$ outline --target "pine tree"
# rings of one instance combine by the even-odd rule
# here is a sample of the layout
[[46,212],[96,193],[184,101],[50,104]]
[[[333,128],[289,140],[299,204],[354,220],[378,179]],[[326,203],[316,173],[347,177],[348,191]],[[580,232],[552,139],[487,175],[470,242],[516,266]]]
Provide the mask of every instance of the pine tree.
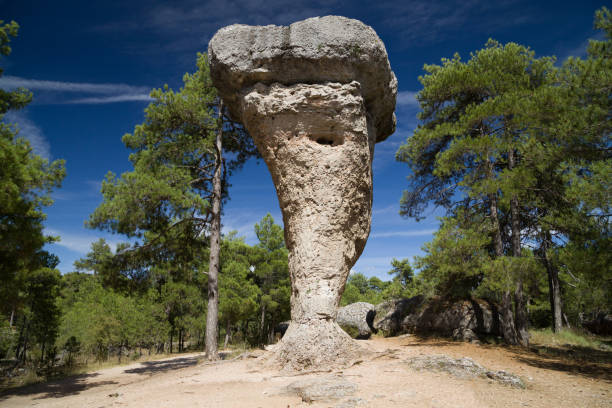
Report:
[[[90,217],[87,225],[137,238],[144,241],[130,250],[124,250],[118,254],[128,260],[124,261],[127,267],[142,268],[162,260],[167,263],[171,270],[186,269],[202,270],[206,263],[201,257],[206,246],[210,246],[208,265],[208,306],[206,332],[206,350],[209,359],[217,359],[218,327],[218,296],[217,279],[219,264],[221,203],[227,192],[227,177],[235,170],[239,169],[248,157],[257,154],[252,141],[239,125],[228,120],[211,81],[206,54],[198,54],[198,70],[193,74],[185,74],[183,87],[178,93],[167,87],[151,91],[154,100],[145,110],[145,122],[135,128],[134,133],[125,135],[122,140],[133,153],[129,156],[135,170],[123,174],[119,179],[110,172],[102,186],[103,202]],[[210,236],[209,242],[203,238],[207,232]]]

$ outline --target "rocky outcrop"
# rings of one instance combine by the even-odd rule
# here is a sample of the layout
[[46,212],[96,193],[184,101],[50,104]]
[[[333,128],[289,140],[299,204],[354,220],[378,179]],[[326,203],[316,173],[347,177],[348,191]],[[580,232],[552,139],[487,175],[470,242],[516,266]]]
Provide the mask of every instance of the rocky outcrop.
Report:
[[484,378],[506,385],[516,388],[525,388],[525,385],[521,378],[513,374],[503,370],[496,371],[487,369],[470,358],[465,357],[457,359],[444,355],[430,355],[426,356],[420,356],[412,358],[406,361],[409,366],[418,371],[425,370],[429,371],[444,372],[461,379]]
[[593,320],[587,321],[582,322],[582,326],[592,333],[600,335],[604,335],[608,336],[612,335],[612,314],[599,313]]
[[283,337],[289,326],[290,322],[291,321],[285,321],[277,324],[274,329],[274,334],[277,335],[281,338]]
[[375,314],[375,306],[366,302],[357,302],[340,308],[337,316],[336,321],[340,326],[344,330],[352,337],[359,339],[368,339],[372,333],[376,333],[377,331],[373,326]]
[[377,305],[373,326],[389,335],[395,335],[403,333],[433,333],[459,340],[474,341],[483,336],[501,336],[500,323],[502,317],[494,303],[481,299],[459,300],[452,300],[435,297],[428,300],[421,296],[411,298],[394,300]]
[[233,117],[244,124],[267,165],[276,188],[285,228],[285,240],[289,253],[289,269],[292,282],[291,323],[279,345],[276,357],[285,369],[303,369],[350,364],[358,354],[358,346],[335,322],[340,297],[350,270],[362,252],[370,231],[372,196],[372,163],[375,143],[386,138],[394,129],[394,111],[397,83],[388,62],[383,44],[371,28],[358,21],[341,17],[330,16],[310,19],[284,27],[271,26],[255,27],[236,25],[218,30],[208,46],[213,81]]

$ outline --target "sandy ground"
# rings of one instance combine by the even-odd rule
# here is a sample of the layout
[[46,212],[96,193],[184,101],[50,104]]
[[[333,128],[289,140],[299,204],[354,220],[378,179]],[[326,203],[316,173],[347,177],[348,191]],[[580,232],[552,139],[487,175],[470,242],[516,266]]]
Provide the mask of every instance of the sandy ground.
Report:
[[[54,382],[17,389],[0,395],[1,407],[123,407],[263,407],[333,407],[337,406],[380,407],[470,407],[612,407],[612,365],[606,353],[604,361],[582,361],[567,357],[548,357],[531,351],[495,346],[485,346],[434,339],[422,339],[409,336],[400,338],[377,338],[359,343],[378,355],[350,368],[330,373],[287,376],[263,366],[258,360],[250,358],[214,363],[204,363],[201,354],[184,354],[174,358],[115,367]],[[527,385],[526,389],[516,389],[483,379],[459,379],[445,373],[414,371],[403,361],[424,354],[443,354],[457,358],[469,357],[491,370],[505,370],[520,376]],[[351,397],[329,402],[305,403],[297,395],[284,395],[280,392],[290,383],[306,378],[331,375],[338,376],[358,385],[358,391]]]

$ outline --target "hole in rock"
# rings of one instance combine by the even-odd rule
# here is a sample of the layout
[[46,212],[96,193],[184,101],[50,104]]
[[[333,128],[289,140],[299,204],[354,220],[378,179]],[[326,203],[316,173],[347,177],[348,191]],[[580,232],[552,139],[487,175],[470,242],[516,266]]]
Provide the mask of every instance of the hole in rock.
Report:
[[323,145],[328,145],[333,146],[335,141],[330,138],[324,137],[318,137],[316,140],[317,143]]

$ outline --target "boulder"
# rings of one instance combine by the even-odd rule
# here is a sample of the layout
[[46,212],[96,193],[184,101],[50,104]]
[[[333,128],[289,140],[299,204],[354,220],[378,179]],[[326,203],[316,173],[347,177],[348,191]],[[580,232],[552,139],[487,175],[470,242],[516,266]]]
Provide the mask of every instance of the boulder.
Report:
[[593,320],[583,322],[582,326],[592,333],[599,335],[603,335],[608,336],[612,335],[612,314],[599,313]]
[[376,313],[373,325],[375,329],[381,330],[389,335],[395,335],[405,333],[433,333],[454,338],[455,340],[475,341],[484,336],[501,336],[500,323],[502,317],[494,303],[481,299],[453,300],[436,297],[428,299],[422,296],[417,296],[412,298],[393,300],[376,305]]
[[340,308],[338,310],[336,321],[340,326],[344,330],[352,337],[359,339],[368,339],[372,333],[376,333],[377,331],[373,326],[374,318],[376,313],[374,305],[366,302],[356,302]]
[[282,338],[289,327],[290,321],[285,321],[277,324],[274,329],[274,334],[276,335],[278,334],[280,338]]

